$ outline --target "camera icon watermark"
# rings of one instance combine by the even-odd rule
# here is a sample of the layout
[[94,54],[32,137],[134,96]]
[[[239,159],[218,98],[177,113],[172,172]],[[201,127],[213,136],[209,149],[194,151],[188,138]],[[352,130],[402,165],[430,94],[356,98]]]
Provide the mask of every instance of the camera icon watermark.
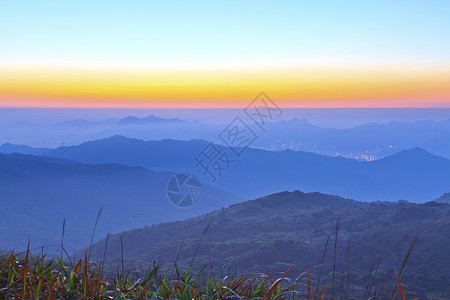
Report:
[[181,173],[173,176],[170,180],[167,187],[167,195],[170,202],[177,207],[182,208],[188,208],[193,206],[200,200],[202,193],[202,187],[201,183],[198,178],[193,175],[189,173]]

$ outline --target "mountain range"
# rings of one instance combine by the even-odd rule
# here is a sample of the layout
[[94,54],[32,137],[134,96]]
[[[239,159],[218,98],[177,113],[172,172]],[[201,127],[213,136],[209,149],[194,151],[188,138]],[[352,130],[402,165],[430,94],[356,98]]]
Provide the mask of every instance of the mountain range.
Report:
[[[410,148],[419,147],[437,155],[450,158],[450,120],[440,121],[390,122],[385,124],[377,123],[370,123],[345,129],[327,128],[316,126],[304,119],[292,119],[268,123],[266,131],[262,132],[257,125],[248,120],[244,120],[247,124],[259,137],[252,143],[252,147],[269,150],[282,150],[286,149],[306,151],[331,156],[339,155],[350,158],[369,160],[382,158]],[[24,144],[38,148],[46,147],[55,148],[62,145],[76,145],[92,140],[101,139],[116,135],[121,135],[133,138],[148,140],[172,139],[188,141],[194,139],[200,139],[222,143],[218,136],[229,124],[210,124],[197,121],[188,121],[174,118],[168,119],[152,115],[142,118],[130,116],[120,119],[110,119],[98,122],[94,122],[80,119],[47,125],[41,125],[28,122],[17,122],[1,126],[0,143]]]
[[75,246],[82,247],[88,245],[99,208],[103,208],[97,229],[98,236],[103,236],[109,232],[115,232],[167,221],[180,220],[226,206],[244,200],[239,197],[215,187],[204,184],[200,201],[194,206],[187,208],[178,208],[168,201],[167,185],[174,174],[170,172],[157,172],[139,167],[130,167],[117,164],[84,164],[64,159],[16,154],[0,154],[0,231],[0,249],[25,249],[30,233],[32,247],[61,244],[62,225],[64,218],[66,223],[65,244],[69,251],[73,251]]
[[420,147],[430,152],[450,159],[450,119],[441,122],[431,121],[400,122],[394,121],[385,124],[375,123],[369,123],[346,129],[323,128],[315,126],[306,120],[293,119],[293,120],[276,122],[267,127],[267,132],[261,134],[255,145],[266,148],[270,145],[275,149],[282,149],[289,148],[333,156],[338,155],[354,158],[364,155],[371,156],[376,159],[388,156],[404,150],[416,147]]
[[200,166],[196,166],[195,157],[201,157],[200,153],[210,144],[206,141],[199,140],[185,141],[168,140],[154,141],[146,141],[118,136],[88,142],[77,146],[63,147],[45,152],[44,155],[93,164],[104,163],[118,163],[129,166],[138,166],[158,171],[185,172],[194,174],[202,181],[232,192],[246,199],[251,199],[284,190],[301,190],[311,192],[317,191],[365,201],[394,201],[403,199],[413,202],[423,202],[435,199],[444,193],[450,191],[450,160],[433,155],[420,148],[409,149],[376,161],[359,161],[337,157],[331,157],[300,151],[269,151],[251,148],[246,149],[240,157],[235,156],[229,148],[217,145],[218,149],[228,154],[229,160],[234,160],[229,165],[228,170],[223,170],[221,176],[216,176],[217,181],[213,182],[213,177]]
[[[0,197],[2,227],[13,229],[2,231],[2,248],[23,248],[27,240],[26,235],[31,229],[34,245],[59,244],[62,220],[66,218],[68,228],[74,229],[67,236],[68,245],[87,245],[98,208],[103,207],[104,211],[98,228],[99,234],[103,234],[161,222],[179,220],[245,200],[252,199],[283,190],[294,190],[299,189],[309,192],[318,191],[364,201],[396,201],[401,199],[416,202],[423,202],[437,198],[450,190],[450,160],[435,156],[419,148],[404,151],[377,161],[367,162],[291,150],[271,151],[249,148],[245,150],[240,158],[234,157],[228,148],[218,145],[214,146],[227,153],[235,160],[214,183],[193,160],[209,143],[201,140],[183,141],[168,140],[156,141],[146,141],[119,136],[88,142],[78,146],[62,147],[52,150],[10,145],[2,145],[3,150],[40,154],[41,156],[18,154],[0,154]],[[167,200],[167,186],[170,179],[175,173],[193,173],[203,182],[204,192],[200,202],[190,209],[176,209]]]
[[[288,277],[295,278],[310,266],[313,283],[317,280],[327,239],[329,240],[322,271],[323,281],[331,282],[334,246],[336,240],[336,261],[338,281],[345,267],[345,257],[351,237],[349,274],[350,282],[355,285],[353,292],[362,297],[366,283],[374,280],[372,289],[392,289],[395,282],[393,269],[400,270],[407,252],[418,234],[418,239],[401,278],[403,289],[412,298],[416,296],[429,299],[435,296],[443,300],[450,296],[449,280],[450,256],[448,250],[450,246],[450,205],[433,202],[415,204],[404,201],[365,203],[319,193],[306,193],[296,191],[279,193],[235,205],[184,221],[170,222],[110,235],[107,246],[105,238],[92,247],[92,258],[98,261],[102,261],[106,245],[106,263],[110,272],[114,271],[122,256],[121,244],[123,240],[123,255],[129,270],[142,269],[157,262],[165,268],[171,268],[176,263],[180,269],[188,268],[194,261],[197,270],[206,265],[208,271],[226,275],[230,270],[246,273],[284,272],[294,263]],[[368,280],[368,275],[371,271],[375,278]],[[335,227],[339,227],[337,241]]]

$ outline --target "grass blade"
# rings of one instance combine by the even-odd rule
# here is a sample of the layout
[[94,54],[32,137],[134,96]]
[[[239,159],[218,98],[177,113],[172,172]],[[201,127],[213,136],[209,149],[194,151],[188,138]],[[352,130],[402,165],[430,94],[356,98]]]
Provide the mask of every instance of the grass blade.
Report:
[[94,237],[95,231],[101,215],[103,208],[101,207],[98,212],[97,215],[93,230],[91,237],[90,245],[89,249],[89,253],[88,260],[90,260],[91,251]]

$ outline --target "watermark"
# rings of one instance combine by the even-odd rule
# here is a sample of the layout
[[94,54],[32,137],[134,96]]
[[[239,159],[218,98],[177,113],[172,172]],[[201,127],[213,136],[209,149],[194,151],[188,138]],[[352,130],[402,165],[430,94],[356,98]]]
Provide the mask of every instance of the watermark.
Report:
[[207,175],[211,177],[212,182],[215,182],[217,178],[216,175],[221,176],[223,171],[228,170],[230,166],[230,164],[234,162],[234,160],[229,159],[228,153],[217,145],[211,142],[194,158],[197,167],[201,167],[204,171],[203,175]]
[[259,137],[240,117],[236,117],[219,135],[219,137],[232,151],[236,156],[240,157],[243,152]]
[[[258,131],[264,133],[269,122],[275,120],[282,115],[283,111],[262,91],[242,112],[241,115],[236,116],[218,135],[218,139],[226,146],[222,146],[212,142],[206,145],[194,158],[195,166],[201,169],[204,175],[214,182],[227,171],[258,138]],[[186,208],[194,206],[200,199],[202,194],[202,185],[198,178],[189,173],[181,173],[172,177],[167,186],[167,195],[170,202],[177,207],[182,208]]]
[[266,121],[270,121],[281,116],[283,112],[263,91],[243,110],[246,114],[261,130],[265,132],[267,124]]
[[[275,120],[281,116],[283,112],[263,91],[243,110],[243,116],[238,116],[230,122],[218,136],[219,138],[227,147],[220,146],[211,142],[194,157],[196,167],[202,168],[204,176],[208,176],[212,183],[216,181],[218,177],[222,176],[223,172],[228,170],[230,166],[237,159],[241,157],[244,151],[248,149],[259,137],[256,131],[258,130],[264,133],[269,122]],[[252,130],[252,125],[256,125],[256,130]]]
[[176,175],[172,177],[168,184],[167,189],[167,195],[170,202],[177,207],[182,208],[186,208],[191,207],[197,203],[200,199],[202,194],[202,187],[201,183],[198,178],[191,174],[187,173],[176,174]]

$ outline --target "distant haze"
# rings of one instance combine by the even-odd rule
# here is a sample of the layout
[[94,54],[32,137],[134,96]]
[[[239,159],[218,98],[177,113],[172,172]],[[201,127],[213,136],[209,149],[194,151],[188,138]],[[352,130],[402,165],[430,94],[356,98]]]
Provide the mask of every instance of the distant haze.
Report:
[[[241,109],[101,109],[61,108],[0,108],[0,125],[8,124],[18,122],[28,122],[40,124],[51,124],[78,119],[82,119],[92,121],[102,121],[113,118],[118,119],[123,118],[127,116],[146,117],[152,114],[159,117],[170,118],[178,118],[190,121],[197,120],[207,123],[220,124],[228,123],[243,110]],[[450,118],[450,108],[305,108],[303,109],[283,109],[283,114],[280,118],[287,120],[296,118],[299,119],[306,119],[316,126],[338,128],[347,128],[371,122],[387,123],[391,121],[405,121],[412,122],[418,120],[425,120],[442,121]]]

